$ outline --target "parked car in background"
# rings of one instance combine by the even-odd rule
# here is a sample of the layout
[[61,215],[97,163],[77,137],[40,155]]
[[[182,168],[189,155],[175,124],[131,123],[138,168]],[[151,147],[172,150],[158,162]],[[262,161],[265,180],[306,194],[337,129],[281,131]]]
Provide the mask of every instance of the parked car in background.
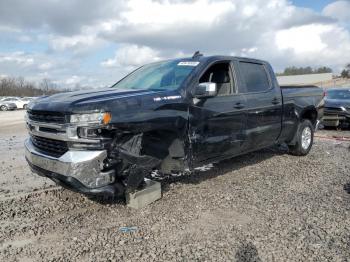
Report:
[[8,97],[10,98],[6,98],[1,101],[4,102],[12,103],[16,104],[17,108],[20,109],[26,109],[28,104],[29,104],[30,101],[29,100],[24,98],[24,99],[19,98],[15,97]]
[[15,103],[6,102],[4,101],[0,101],[0,111],[4,111],[13,110],[17,109],[17,107]]
[[24,97],[19,99],[23,102],[23,109],[26,109],[28,105],[33,99],[34,98],[28,97]]
[[26,100],[24,99],[31,101],[39,97],[25,97],[22,99]]
[[0,101],[2,101],[9,98],[13,98],[8,96],[4,96],[0,98]]
[[324,114],[323,121],[323,125],[327,127],[328,126],[337,127],[350,124],[350,88],[338,88],[326,90]]

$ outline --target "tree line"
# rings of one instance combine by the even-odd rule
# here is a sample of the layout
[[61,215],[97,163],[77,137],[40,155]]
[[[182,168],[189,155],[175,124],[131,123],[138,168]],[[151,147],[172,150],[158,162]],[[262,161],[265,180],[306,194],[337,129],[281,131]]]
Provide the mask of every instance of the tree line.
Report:
[[332,69],[328,67],[324,66],[317,68],[313,68],[309,66],[307,67],[298,67],[293,66],[283,69],[285,70],[281,73],[279,73],[276,75],[283,76],[298,75],[311,74],[330,73],[332,73]]
[[350,63],[349,64],[348,63],[342,71],[341,74],[342,79],[343,78],[350,78]]
[[69,89],[65,89],[59,88],[53,83],[47,79],[43,79],[40,83],[36,83],[25,80],[23,77],[6,77],[0,79],[0,96],[15,96],[22,97],[26,96],[31,97],[46,95],[50,95],[61,92],[70,91]]
[[[281,73],[277,73],[278,76],[285,76],[296,75],[311,74],[328,73],[332,73],[332,69],[328,67],[324,66],[316,68],[313,68],[309,66],[307,67],[300,67],[293,66],[283,69],[285,70]],[[350,63],[345,66],[345,68],[341,71],[340,76],[340,77],[345,78],[350,78]]]

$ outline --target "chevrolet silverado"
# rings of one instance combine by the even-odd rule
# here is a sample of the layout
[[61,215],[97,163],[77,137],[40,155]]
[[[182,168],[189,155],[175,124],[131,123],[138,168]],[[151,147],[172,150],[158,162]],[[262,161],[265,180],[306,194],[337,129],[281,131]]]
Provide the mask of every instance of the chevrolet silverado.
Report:
[[291,154],[302,156],[308,154],[312,146],[314,131],[323,113],[323,91],[319,88],[280,88],[271,66],[267,62],[254,59],[226,56],[206,56],[196,53],[194,57],[157,62],[140,67],[109,88],[63,93],[37,99],[28,105],[26,121],[30,136],[25,142],[25,156],[33,172],[46,177],[69,189],[89,195],[119,196],[137,189],[155,169],[161,174],[190,171],[197,167],[278,144],[287,143]]

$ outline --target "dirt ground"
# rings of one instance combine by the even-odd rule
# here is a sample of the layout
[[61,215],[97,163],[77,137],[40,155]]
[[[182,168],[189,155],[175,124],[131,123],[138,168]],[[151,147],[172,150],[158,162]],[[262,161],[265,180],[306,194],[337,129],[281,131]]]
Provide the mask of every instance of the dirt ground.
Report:
[[[349,261],[350,257],[350,143],[338,137],[350,137],[350,131],[323,130],[318,132],[312,151],[305,157],[289,156],[285,147],[271,148],[222,162],[205,171],[199,171],[190,176],[172,177],[162,180],[163,198],[140,211],[127,208],[122,201],[106,202],[87,198],[79,194],[64,190],[48,180],[31,173],[24,159],[23,141],[26,137],[23,111],[0,112],[0,261],[208,261]],[[123,227],[130,227],[131,232],[124,232]]]

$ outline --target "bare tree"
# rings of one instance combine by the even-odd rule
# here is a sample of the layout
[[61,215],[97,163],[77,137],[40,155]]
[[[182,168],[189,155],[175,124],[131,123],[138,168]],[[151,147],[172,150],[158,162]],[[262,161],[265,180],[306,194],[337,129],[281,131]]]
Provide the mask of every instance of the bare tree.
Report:
[[51,81],[47,79],[43,79],[39,85],[32,82],[26,81],[23,77],[13,78],[8,77],[0,79],[0,96],[39,96],[44,94],[48,95],[60,92],[67,91],[66,89],[59,90],[56,85],[51,82]]
[[343,78],[350,78],[350,63],[349,64],[348,63],[342,71],[341,74],[342,79]]

